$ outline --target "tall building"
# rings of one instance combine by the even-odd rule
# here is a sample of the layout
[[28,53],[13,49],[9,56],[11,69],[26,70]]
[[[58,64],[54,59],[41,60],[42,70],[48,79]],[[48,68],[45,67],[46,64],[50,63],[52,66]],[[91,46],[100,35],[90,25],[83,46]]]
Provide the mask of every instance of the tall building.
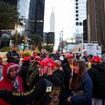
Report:
[[44,17],[44,8],[45,0],[30,0],[29,13],[29,29],[30,33],[36,33],[41,35],[42,36],[43,35],[43,31]]
[[22,23],[21,30],[20,34],[22,35],[23,34],[28,35],[28,22],[29,8],[30,0],[19,0],[18,5],[19,17],[22,19],[21,22]]
[[18,0],[0,0],[1,1],[6,1],[4,2],[11,4],[9,5],[13,5],[17,6],[17,4]]
[[88,40],[91,41],[97,42],[102,45],[102,48],[104,52],[105,50],[105,0],[88,0],[87,5],[87,11],[88,25]]
[[52,11],[50,18],[50,32],[55,32],[55,16],[53,8]]
[[18,2],[19,5],[18,10],[19,8],[20,17],[22,17],[26,19],[28,19],[29,10],[29,6],[30,0],[19,0],[19,4]]
[[76,37],[81,37],[82,39],[83,35],[83,20],[87,19],[86,18],[86,0],[75,0],[75,32],[74,33]]

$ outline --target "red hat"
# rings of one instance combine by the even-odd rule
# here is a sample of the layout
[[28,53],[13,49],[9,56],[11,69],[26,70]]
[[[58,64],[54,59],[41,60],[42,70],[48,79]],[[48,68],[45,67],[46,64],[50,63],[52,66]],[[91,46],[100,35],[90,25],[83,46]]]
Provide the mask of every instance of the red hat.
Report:
[[70,53],[68,53],[67,56],[67,58],[74,58],[74,54]]
[[30,56],[25,56],[22,61],[30,61]]
[[41,66],[45,66],[53,68],[55,67],[55,62],[50,58],[45,58],[45,59],[39,62],[39,63]]
[[48,69],[46,60],[42,60],[40,61],[39,62],[39,63],[41,67],[40,71],[39,72],[40,76],[41,75],[47,74],[48,70],[47,67]]
[[[39,63],[41,67],[40,72],[41,75],[46,74],[50,71],[49,70],[53,71],[55,66],[55,62],[50,58],[46,58],[41,61]],[[50,68],[52,69],[49,69]]]
[[101,57],[97,56],[93,56],[91,62],[95,63],[99,63],[102,62],[102,61]]
[[47,64],[46,60],[42,60],[39,62],[40,66],[47,66]]
[[50,58],[45,58],[45,59],[47,62],[47,66],[53,68],[55,67],[55,63],[54,60],[53,60]]
[[36,60],[40,60],[41,59],[40,56],[35,56],[34,59]]

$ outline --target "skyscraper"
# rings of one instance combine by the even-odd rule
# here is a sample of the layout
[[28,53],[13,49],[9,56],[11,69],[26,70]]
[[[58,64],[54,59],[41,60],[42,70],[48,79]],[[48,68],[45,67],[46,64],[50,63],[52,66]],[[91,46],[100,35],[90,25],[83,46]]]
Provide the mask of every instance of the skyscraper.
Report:
[[75,0],[75,33],[73,33],[77,36],[83,37],[83,20],[87,19],[86,18],[86,0]]
[[29,13],[29,29],[30,33],[34,33],[39,34],[42,36],[43,34],[43,30],[44,16],[44,8],[45,0],[30,0]]
[[50,18],[50,32],[55,32],[55,16],[53,8],[52,11]]
[[28,19],[29,9],[29,4],[30,0],[19,0],[19,4],[18,2],[19,6],[18,8],[19,10],[20,16],[26,18],[24,19]]
[[103,51],[105,51],[105,0],[88,0],[87,5],[87,14],[88,18],[87,16],[88,22],[88,39],[89,41],[93,41],[97,42],[102,45]]

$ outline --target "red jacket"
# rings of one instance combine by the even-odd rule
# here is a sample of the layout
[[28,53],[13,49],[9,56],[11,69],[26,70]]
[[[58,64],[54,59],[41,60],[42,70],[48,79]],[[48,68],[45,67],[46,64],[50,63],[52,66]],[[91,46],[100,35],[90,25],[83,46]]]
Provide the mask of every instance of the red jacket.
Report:
[[[17,64],[9,63],[8,64],[4,66],[3,71],[3,78],[0,82],[0,89],[4,89],[9,91],[13,91],[14,89],[14,82],[9,80],[8,75],[9,68],[14,67],[12,66],[19,67]],[[0,99],[0,105],[11,105],[9,104],[2,99]]]

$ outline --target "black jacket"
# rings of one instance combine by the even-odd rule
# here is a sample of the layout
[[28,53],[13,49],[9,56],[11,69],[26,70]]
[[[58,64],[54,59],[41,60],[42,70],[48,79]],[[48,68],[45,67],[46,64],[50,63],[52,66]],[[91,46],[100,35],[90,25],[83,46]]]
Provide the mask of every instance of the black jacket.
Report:
[[62,67],[65,75],[64,86],[65,84],[65,88],[68,92],[69,88],[69,83],[71,75],[71,69],[68,63],[65,63]]
[[29,61],[25,61],[25,63],[24,61],[21,67],[21,69],[19,73],[22,78],[23,82],[23,85],[26,92],[27,90],[27,83],[26,83],[28,71],[29,70],[29,66],[30,62]]
[[94,98],[105,99],[105,64],[103,63],[99,64],[98,64],[92,67],[93,68],[89,70],[89,73],[93,81],[93,96]]

